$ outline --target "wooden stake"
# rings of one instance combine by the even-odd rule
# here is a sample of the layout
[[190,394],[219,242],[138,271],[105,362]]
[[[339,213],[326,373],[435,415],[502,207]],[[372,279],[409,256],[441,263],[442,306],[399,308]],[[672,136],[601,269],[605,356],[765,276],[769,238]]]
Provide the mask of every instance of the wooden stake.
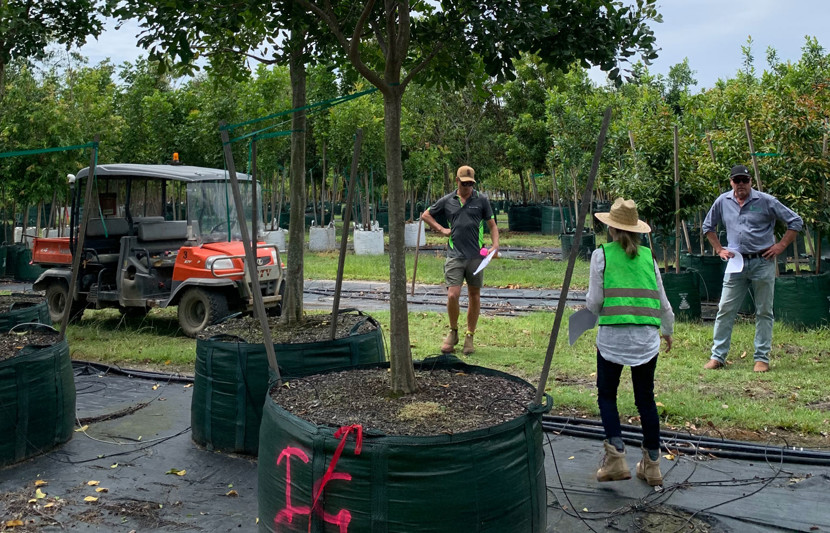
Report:
[[[569,287],[580,245],[585,222],[585,214],[584,212],[577,222],[573,245],[570,250],[567,269],[565,273],[547,350],[543,368],[539,379],[534,404],[540,405],[545,388],[562,320],[566,306]],[[611,117],[611,107],[608,107],[605,112],[593,159],[591,169],[582,199],[585,206],[589,203],[600,160],[605,139]]]
[[348,191],[343,219],[343,224],[344,228],[341,235],[341,242],[338,260],[338,266],[336,278],[332,312],[332,319],[330,331],[330,339],[334,340],[336,335],[337,317],[338,317],[344,266],[348,240],[349,226],[358,175],[358,164],[363,136],[363,130],[359,128],[356,131]]
[[750,128],[749,120],[745,118],[745,127],[748,141],[749,149],[751,154],[754,173],[755,180],[759,191],[763,192],[763,188],[761,178],[759,172],[757,157],[755,151]]

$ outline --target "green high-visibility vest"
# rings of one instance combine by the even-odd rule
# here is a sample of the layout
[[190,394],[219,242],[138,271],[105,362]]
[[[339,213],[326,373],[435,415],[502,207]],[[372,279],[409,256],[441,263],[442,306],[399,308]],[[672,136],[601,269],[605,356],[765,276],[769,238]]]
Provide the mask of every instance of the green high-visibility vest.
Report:
[[604,300],[598,321],[600,325],[617,325],[628,324],[661,326],[660,300],[651,249],[639,246],[639,254],[632,260],[617,242],[601,245],[605,258],[604,283]]

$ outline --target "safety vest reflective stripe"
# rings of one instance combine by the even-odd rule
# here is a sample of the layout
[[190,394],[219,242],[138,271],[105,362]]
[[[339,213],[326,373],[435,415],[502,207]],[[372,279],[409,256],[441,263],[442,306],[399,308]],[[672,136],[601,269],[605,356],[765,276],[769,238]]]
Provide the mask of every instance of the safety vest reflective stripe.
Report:
[[624,306],[616,306],[604,307],[600,312],[600,316],[630,315],[635,316],[652,317],[661,318],[661,312],[659,308],[654,309],[650,308],[635,306]]
[[616,297],[621,298],[642,298],[659,299],[659,293],[657,290],[645,289],[634,289],[612,288],[604,289],[605,298],[612,298]]

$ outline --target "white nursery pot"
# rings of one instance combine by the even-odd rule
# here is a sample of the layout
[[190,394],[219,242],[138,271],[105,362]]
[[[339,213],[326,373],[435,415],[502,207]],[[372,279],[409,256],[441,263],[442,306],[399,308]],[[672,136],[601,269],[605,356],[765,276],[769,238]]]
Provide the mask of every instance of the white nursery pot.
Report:
[[280,252],[285,252],[287,248],[286,247],[286,237],[287,231],[284,229],[280,228],[275,230],[264,231],[264,241],[269,244],[276,244]]
[[330,251],[335,249],[335,229],[333,225],[323,227],[313,226],[309,227],[309,250],[317,252],[322,251]]
[[384,251],[383,228],[378,228],[367,231],[355,228],[354,233],[354,250],[356,255],[383,255]]
[[425,226],[423,222],[419,221],[412,223],[407,223],[405,226],[405,247],[410,248],[414,248],[418,246],[426,246]]

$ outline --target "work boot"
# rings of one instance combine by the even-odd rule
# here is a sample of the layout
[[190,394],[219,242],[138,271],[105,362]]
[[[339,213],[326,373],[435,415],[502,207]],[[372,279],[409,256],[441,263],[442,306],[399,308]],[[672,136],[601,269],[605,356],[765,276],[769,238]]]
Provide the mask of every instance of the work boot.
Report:
[[624,451],[620,452],[611,444],[606,439],[604,442],[604,453],[600,467],[597,472],[596,477],[599,482],[622,480],[630,479],[631,477]]
[[761,361],[756,361],[754,367],[754,372],[760,373],[769,371],[770,367],[768,363]]
[[648,450],[644,448],[642,450],[642,461],[638,462],[636,468],[636,474],[639,479],[644,480],[651,486],[661,486],[663,481],[661,470],[660,472],[660,465],[659,454],[657,460],[653,460],[650,458]]
[[469,355],[475,352],[474,343],[473,341],[474,337],[474,333],[467,331],[465,334],[465,338],[462,353],[465,355]]
[[724,367],[724,363],[720,362],[719,360],[715,359],[712,358],[705,364],[703,368],[711,370],[723,368]]
[[455,353],[455,345],[457,345],[459,341],[457,328],[455,329],[451,329],[449,333],[444,340],[441,349],[442,353]]

